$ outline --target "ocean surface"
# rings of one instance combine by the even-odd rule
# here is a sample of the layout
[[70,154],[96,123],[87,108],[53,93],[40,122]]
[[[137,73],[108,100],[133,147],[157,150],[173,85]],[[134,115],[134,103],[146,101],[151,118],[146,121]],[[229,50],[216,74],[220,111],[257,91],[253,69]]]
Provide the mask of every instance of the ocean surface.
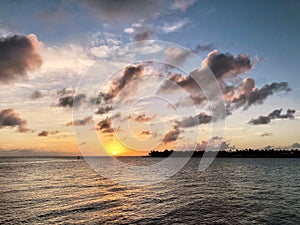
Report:
[[[148,186],[136,187],[121,185],[104,178],[92,170],[83,159],[69,158],[0,158],[0,170],[1,178],[0,189],[1,193],[0,202],[0,224],[109,224],[300,224],[300,159],[289,158],[285,159],[275,158],[270,159],[250,158],[219,158],[204,172],[198,172],[199,159],[194,158],[177,174],[163,182]],[[141,164],[154,163],[157,158],[128,157],[125,161]]]

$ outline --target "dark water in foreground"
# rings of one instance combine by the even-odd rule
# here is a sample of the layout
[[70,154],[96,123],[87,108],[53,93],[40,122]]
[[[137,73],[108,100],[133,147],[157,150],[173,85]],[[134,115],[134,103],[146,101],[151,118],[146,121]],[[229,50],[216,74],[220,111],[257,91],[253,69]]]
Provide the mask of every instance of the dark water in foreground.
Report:
[[[162,183],[144,187],[128,187],[114,183],[101,177],[97,174],[82,160],[67,158],[0,158],[0,170],[1,178],[0,189],[1,193],[0,202],[0,224],[17,224],[21,223],[40,224],[95,224],[109,223],[167,224],[278,224],[300,224],[300,159],[242,159],[234,158],[218,159],[203,173],[198,173],[198,159],[194,158],[184,169],[174,176]],[[151,158],[130,158],[131,161],[158,160]]]

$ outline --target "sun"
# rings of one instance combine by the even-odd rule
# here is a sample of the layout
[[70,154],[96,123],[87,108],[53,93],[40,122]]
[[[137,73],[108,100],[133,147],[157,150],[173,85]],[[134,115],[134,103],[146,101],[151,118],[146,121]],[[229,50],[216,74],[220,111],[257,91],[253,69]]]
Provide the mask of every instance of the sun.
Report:
[[117,140],[115,140],[117,139],[113,140],[106,144],[106,148],[108,153],[113,156],[117,156],[121,154],[124,154],[127,150],[127,148]]

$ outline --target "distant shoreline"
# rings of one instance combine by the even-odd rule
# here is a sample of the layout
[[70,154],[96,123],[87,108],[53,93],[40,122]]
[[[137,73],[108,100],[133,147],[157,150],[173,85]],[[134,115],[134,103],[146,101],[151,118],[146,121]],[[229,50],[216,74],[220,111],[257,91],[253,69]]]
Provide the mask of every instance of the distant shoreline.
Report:
[[152,151],[149,153],[149,157],[167,157],[173,155],[176,157],[185,157],[189,156],[194,157],[202,157],[205,152],[205,157],[227,158],[300,158],[300,150],[296,149],[288,150],[260,150],[247,149],[243,150],[229,151],[224,151],[224,150],[216,152],[210,151],[193,151],[195,152],[189,151],[176,151],[172,150],[156,151]]
[[211,151],[175,151],[171,150],[157,151],[152,151],[147,154],[149,155],[140,156],[142,155],[136,156],[126,156],[122,155],[118,156],[63,156],[54,156],[56,155],[51,156],[47,155],[47,156],[30,155],[26,156],[18,155],[7,155],[0,156],[0,158],[56,158],[81,159],[91,157],[89,158],[104,157],[112,157],[116,158],[123,157],[133,157],[150,158],[161,157],[163,158],[171,156],[174,157],[194,157],[192,158],[202,157],[205,152],[205,157],[228,158],[300,158],[300,150],[296,149],[288,150],[262,150],[244,149],[246,150],[224,151],[224,150],[216,152]]

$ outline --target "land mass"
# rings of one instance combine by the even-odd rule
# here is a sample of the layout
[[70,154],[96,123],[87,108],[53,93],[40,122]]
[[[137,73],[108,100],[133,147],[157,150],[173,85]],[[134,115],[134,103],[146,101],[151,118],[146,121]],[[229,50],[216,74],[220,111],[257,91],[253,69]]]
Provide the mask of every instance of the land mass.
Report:
[[[242,150],[228,151],[222,150],[218,152],[216,157],[219,158],[300,158],[300,150],[296,149],[286,150],[280,149],[282,150],[276,150],[272,149],[268,150],[263,150],[255,149],[257,150],[249,149],[246,149]],[[202,157],[205,151],[204,150],[191,152],[192,151],[179,151],[169,150],[167,149],[163,151],[152,151],[147,154],[151,157],[167,157],[174,153],[176,157],[185,157],[192,154],[192,157]],[[210,151],[212,152],[207,151],[207,156],[212,155],[210,156],[214,156],[215,152]]]

